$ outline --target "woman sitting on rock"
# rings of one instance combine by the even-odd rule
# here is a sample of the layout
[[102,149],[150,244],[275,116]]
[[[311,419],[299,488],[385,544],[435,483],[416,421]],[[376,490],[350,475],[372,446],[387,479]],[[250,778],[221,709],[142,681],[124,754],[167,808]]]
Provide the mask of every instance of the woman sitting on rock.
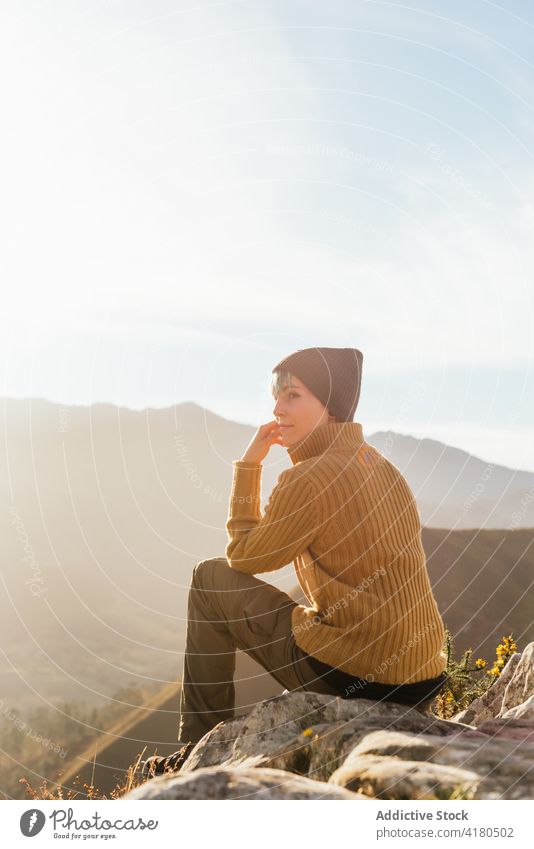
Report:
[[[444,625],[430,585],[422,543],[420,519],[414,496],[400,470],[364,439],[361,424],[353,420],[359,398],[363,355],[355,348],[320,348],[297,350],[273,368],[274,420],[260,427],[240,460],[234,461],[225,555],[200,562],[194,569],[189,595],[179,737],[184,746],[172,756],[148,758],[144,766],[144,777],[178,769],[192,747],[211,727],[234,716],[234,681],[236,648],[246,652],[288,690],[307,690],[344,698],[388,699],[410,705],[428,704],[445,683]],[[286,449],[293,465],[281,474],[262,515],[260,507],[262,464],[273,444]],[[292,561],[309,606],[296,603],[290,596],[254,575],[279,569]]]

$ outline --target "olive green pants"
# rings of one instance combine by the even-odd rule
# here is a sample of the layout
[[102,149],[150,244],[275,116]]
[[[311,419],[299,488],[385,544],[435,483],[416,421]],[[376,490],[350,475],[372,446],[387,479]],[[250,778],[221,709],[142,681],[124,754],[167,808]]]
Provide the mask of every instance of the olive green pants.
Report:
[[234,677],[237,649],[242,650],[259,663],[283,687],[289,690],[310,690],[335,697],[339,693],[319,676],[309,664],[307,655],[296,644],[291,628],[291,613],[296,604],[287,594],[253,576],[231,569],[225,557],[216,557],[199,562],[194,570],[188,600],[188,618],[180,710],[179,743],[196,742],[219,722],[234,717]]

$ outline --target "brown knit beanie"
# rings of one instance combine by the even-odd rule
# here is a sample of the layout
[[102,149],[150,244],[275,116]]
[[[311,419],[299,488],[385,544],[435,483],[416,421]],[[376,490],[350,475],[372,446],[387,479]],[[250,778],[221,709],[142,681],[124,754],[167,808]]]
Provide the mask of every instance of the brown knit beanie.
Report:
[[303,382],[307,387],[339,421],[353,421],[360,394],[363,353],[356,348],[344,348],[315,347],[317,348],[300,349],[282,360],[273,368],[273,372],[287,370]]

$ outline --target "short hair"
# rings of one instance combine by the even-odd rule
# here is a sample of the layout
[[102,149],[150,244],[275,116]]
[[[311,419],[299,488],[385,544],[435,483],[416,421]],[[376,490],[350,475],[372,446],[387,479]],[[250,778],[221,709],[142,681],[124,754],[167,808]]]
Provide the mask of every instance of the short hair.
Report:
[[292,376],[290,372],[286,370],[281,370],[273,372],[270,383],[271,394],[276,398],[280,392],[284,390],[286,387],[291,385],[291,380]]

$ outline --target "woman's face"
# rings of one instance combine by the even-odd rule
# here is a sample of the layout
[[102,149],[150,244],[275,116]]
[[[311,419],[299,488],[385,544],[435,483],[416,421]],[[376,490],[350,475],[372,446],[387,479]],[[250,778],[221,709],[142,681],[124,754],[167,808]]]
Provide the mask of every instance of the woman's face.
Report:
[[306,436],[316,427],[335,421],[335,417],[329,415],[328,410],[316,396],[299,380],[291,375],[291,384],[285,386],[276,399],[273,415],[279,423],[284,446],[290,446]]

